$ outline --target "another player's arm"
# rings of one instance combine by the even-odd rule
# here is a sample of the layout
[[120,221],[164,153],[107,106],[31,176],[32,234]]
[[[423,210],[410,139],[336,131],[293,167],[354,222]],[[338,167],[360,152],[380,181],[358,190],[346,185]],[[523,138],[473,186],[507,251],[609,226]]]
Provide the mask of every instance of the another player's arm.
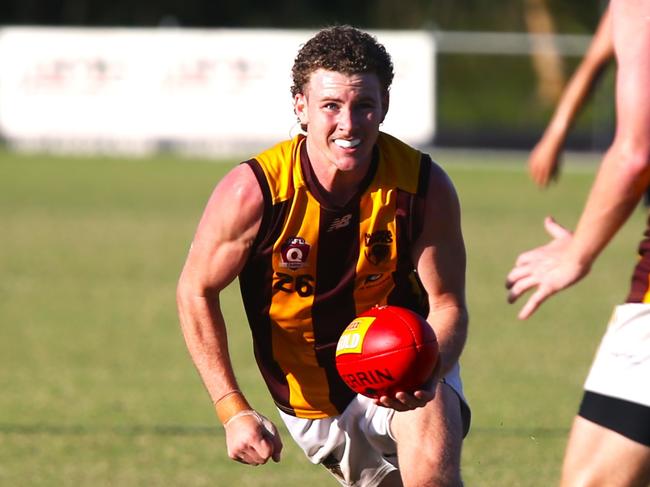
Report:
[[[616,84],[617,129],[613,143],[605,156],[574,234],[572,249],[578,261],[591,264],[634,210],[650,181],[650,93],[648,89],[650,82],[650,5],[645,0],[613,2],[611,7],[617,9],[613,27],[616,54],[619,65]],[[645,12],[640,17],[637,12]]]
[[468,315],[465,298],[465,281],[466,259],[465,247],[461,227],[460,206],[456,192],[451,181],[442,169],[433,162],[427,195],[423,229],[413,248],[413,259],[420,279],[428,295],[430,311],[427,320],[434,330],[438,339],[440,352],[440,362],[436,372],[436,380],[446,375],[459,359],[466,341],[468,325]]
[[[242,269],[258,231],[263,213],[263,196],[254,175],[247,165],[240,165],[227,174],[215,189],[207,204],[199,224],[178,283],[177,292],[177,303],[182,330],[189,353],[215,406],[220,421],[225,424],[239,412],[253,410],[239,389],[229,355],[225,323],[219,301],[220,292],[235,279]],[[279,460],[281,445],[277,431],[274,436],[268,434],[256,415],[239,415],[226,429],[229,454],[233,459],[252,464],[265,463],[271,455],[275,461]]]
[[650,84],[650,5],[644,0],[614,0],[610,5],[613,32],[618,64],[616,88],[617,126],[614,141],[604,157],[575,231],[573,235],[558,228],[557,224],[547,225],[555,239],[551,243],[520,255],[514,268],[508,275],[509,301],[513,302],[530,289],[535,289],[520,312],[519,319],[526,319],[550,296],[576,283],[588,273],[594,261],[634,210],[650,181],[650,93],[647,88]]
[[546,186],[557,173],[559,162],[559,156],[566,138],[576,116],[586,100],[600,74],[614,56],[613,41],[609,9],[603,15],[590,45],[581,62],[572,76],[560,99],[551,119],[542,137],[533,149],[529,158],[529,168],[531,177],[535,183],[541,186]]

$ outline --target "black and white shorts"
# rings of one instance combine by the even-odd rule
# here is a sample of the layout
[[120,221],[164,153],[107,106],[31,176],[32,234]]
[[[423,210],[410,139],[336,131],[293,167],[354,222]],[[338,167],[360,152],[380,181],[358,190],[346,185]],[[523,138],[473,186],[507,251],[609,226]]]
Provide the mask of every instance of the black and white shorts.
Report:
[[579,411],[579,415],[590,421],[617,432],[636,442],[650,446],[650,304],[629,303],[616,307],[596,355],[584,387],[585,393]]

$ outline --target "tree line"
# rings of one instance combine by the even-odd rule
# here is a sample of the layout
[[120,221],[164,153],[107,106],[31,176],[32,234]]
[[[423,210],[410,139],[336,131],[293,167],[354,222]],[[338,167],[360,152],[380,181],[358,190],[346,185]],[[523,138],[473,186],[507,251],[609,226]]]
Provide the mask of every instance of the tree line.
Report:
[[606,2],[567,2],[563,0],[503,0],[499,2],[488,0],[274,0],[159,0],[153,2],[135,2],[128,0],[3,0],[0,4],[0,25],[96,26],[119,26],[128,27],[173,26],[206,28],[225,27],[319,28],[326,25],[346,23],[369,29],[424,29],[506,31],[526,31],[526,8],[539,4],[551,14],[557,32],[586,33],[593,31]]

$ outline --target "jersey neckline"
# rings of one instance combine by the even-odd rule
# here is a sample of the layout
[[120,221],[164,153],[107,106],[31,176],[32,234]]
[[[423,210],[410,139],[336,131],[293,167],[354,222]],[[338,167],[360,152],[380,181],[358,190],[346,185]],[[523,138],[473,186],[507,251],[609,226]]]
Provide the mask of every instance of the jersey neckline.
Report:
[[362,194],[366,191],[376,174],[379,162],[379,152],[377,143],[373,148],[370,165],[366,174],[359,185],[358,189],[345,204],[342,205],[335,202],[328,191],[322,186],[315,173],[307,152],[306,136],[302,142],[300,149],[300,162],[302,174],[307,188],[314,197],[320,203],[323,208],[334,210],[338,210],[347,208],[356,203]]

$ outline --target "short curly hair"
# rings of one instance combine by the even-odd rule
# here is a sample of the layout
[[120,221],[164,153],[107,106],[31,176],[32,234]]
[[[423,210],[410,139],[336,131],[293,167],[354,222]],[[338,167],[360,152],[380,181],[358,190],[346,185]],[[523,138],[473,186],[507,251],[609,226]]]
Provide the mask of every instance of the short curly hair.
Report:
[[293,84],[291,88],[292,96],[303,93],[312,73],[318,69],[322,69],[347,74],[373,73],[377,75],[383,90],[388,91],[390,87],[394,76],[391,58],[384,46],[377,41],[373,36],[349,25],[341,25],[326,28],[321,30],[303,45],[296,56],[292,70],[292,76]]

